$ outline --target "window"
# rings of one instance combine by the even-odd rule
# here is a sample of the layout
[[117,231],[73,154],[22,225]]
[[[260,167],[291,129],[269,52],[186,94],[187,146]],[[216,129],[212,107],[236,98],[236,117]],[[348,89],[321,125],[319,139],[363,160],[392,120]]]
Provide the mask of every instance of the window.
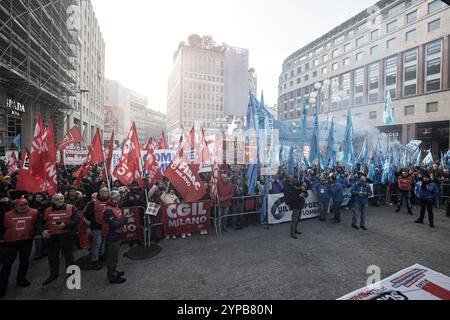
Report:
[[371,103],[378,102],[379,98],[379,81],[380,67],[379,63],[375,63],[369,66],[369,103]]
[[395,46],[395,38],[393,38],[387,41],[387,48],[390,49],[394,48]]
[[411,84],[413,85],[406,85],[404,88],[404,95],[405,97],[415,95],[417,91],[417,85],[415,84]]
[[416,29],[413,29],[413,30],[406,32],[406,41],[408,41],[412,40],[416,38]]
[[333,58],[337,57],[340,53],[340,49],[336,49],[332,51],[332,56]]
[[364,36],[361,37],[357,39],[356,40],[356,46],[357,48],[362,46],[364,42]]
[[290,73],[290,77],[293,77],[294,76],[294,72],[293,69]]
[[396,20],[388,24],[387,25],[387,33],[390,33],[396,30],[397,28],[397,20]]
[[304,78],[305,81],[308,81],[309,77],[308,75],[305,75]]
[[350,59],[349,58],[345,58],[343,61],[343,65],[346,66],[348,66],[350,63]]
[[322,74],[325,75],[327,74],[327,67],[323,67],[325,68],[322,68]]
[[425,64],[426,68],[425,75],[425,84],[426,92],[441,90],[442,66],[442,41],[438,40],[433,42],[426,45],[426,51]]
[[414,105],[410,105],[412,106],[405,106],[404,113],[405,116],[410,115],[414,115]]
[[342,75],[342,87],[343,91],[342,100],[342,108],[345,108],[349,106],[350,102],[350,92],[351,74],[349,73]]
[[338,63],[333,63],[332,66],[332,70],[334,71],[338,69]]
[[309,63],[306,63],[305,66],[305,70],[309,70]]
[[363,59],[363,52],[360,52],[356,54],[356,61],[359,61]]
[[301,78],[297,78],[297,84],[300,84],[301,82]]
[[319,62],[319,61],[317,58],[313,60],[313,66],[318,66]]
[[297,74],[300,74],[302,70],[301,67],[298,67],[297,70]]
[[437,11],[442,7],[443,3],[439,0],[436,0],[428,4],[428,14],[429,14],[433,13]]
[[417,20],[417,11],[414,11],[406,15],[406,23],[408,24],[413,22]]
[[328,60],[328,56],[329,58],[328,54],[324,54],[326,55],[323,55],[323,62],[327,62]]
[[370,52],[371,56],[376,55],[378,51],[378,46],[374,46],[370,48]]
[[344,45],[344,52],[349,52],[351,49],[351,44],[350,43],[346,43],[348,44]]
[[313,78],[316,78],[317,76],[317,71],[314,71],[312,75]]
[[394,100],[396,96],[396,92],[397,62],[397,57],[394,56],[385,60],[385,80],[386,92],[390,91],[392,100],[393,98]]
[[438,102],[434,102],[430,103],[427,103],[426,108],[426,112],[429,113],[434,112],[438,112]]
[[405,67],[405,75],[404,80],[405,82],[418,79],[417,78],[417,67],[415,64],[410,66]]
[[356,105],[360,105],[363,103],[364,85],[364,68],[361,68],[354,71],[354,97],[355,95],[354,104]]
[[379,34],[379,30],[374,30],[376,31],[372,31],[371,34],[371,40],[373,41],[378,39]]
[[428,32],[431,32],[435,30],[440,28],[440,19],[432,21],[428,25]]
[[372,119],[377,119],[377,111],[371,111],[369,114],[369,119],[374,120]]

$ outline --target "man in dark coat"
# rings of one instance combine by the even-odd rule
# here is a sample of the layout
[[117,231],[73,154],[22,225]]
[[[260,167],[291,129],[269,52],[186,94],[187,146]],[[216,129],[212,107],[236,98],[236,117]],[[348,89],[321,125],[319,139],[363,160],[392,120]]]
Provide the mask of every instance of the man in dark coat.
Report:
[[294,184],[289,185],[285,192],[285,202],[289,207],[292,211],[292,217],[290,230],[290,234],[293,239],[297,239],[297,235],[302,233],[297,230],[297,229],[302,210],[304,209],[306,199],[308,198],[308,193],[306,189],[306,184],[299,181]]

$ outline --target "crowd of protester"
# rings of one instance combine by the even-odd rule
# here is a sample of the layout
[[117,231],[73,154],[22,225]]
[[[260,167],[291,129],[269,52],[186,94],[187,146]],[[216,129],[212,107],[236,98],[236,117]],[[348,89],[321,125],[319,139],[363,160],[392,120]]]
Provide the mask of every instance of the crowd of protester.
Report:
[[[26,278],[29,257],[33,251],[35,261],[48,255],[50,275],[43,284],[48,285],[59,276],[59,255],[64,256],[66,267],[74,263],[73,250],[81,249],[76,228],[80,221],[80,211],[84,212],[84,219],[89,226],[92,242],[90,253],[93,270],[100,270],[104,261],[107,265],[109,283],[121,283],[125,281],[124,272],[117,271],[118,254],[121,242],[121,229],[126,222],[119,213],[121,207],[142,207],[145,212],[149,201],[160,205],[182,202],[182,198],[166,178],[151,184],[145,180],[142,188],[135,183],[128,187],[115,180],[110,187],[102,176],[102,168],[95,166],[83,177],[80,185],[76,188],[74,174],[78,168],[58,167],[58,193],[50,198],[45,192],[32,194],[15,190],[18,173],[8,176],[3,165],[0,177],[0,261],[3,265],[0,275],[0,297],[6,293],[12,265],[18,252],[20,263],[16,284],[25,288],[31,284]],[[450,216],[450,172],[436,163],[428,167],[411,167],[397,170],[395,183],[382,184],[382,168],[376,168],[374,180],[370,180],[365,173],[369,170],[358,165],[351,173],[338,165],[329,171],[319,170],[314,166],[300,173],[296,167],[294,174],[287,173],[287,164],[281,166],[278,174],[270,178],[269,194],[284,194],[285,202],[293,212],[290,234],[295,240],[300,233],[298,225],[302,210],[310,192],[318,195],[320,213],[319,221],[326,221],[328,211],[333,212],[332,223],[341,223],[341,210],[353,210],[352,228],[366,230],[366,206],[396,205],[395,212],[400,213],[404,202],[408,213],[414,215],[414,207],[420,207],[416,223],[424,223],[426,211],[430,226],[434,227],[433,206],[445,205],[446,214]],[[217,215],[217,228],[226,233],[229,229],[242,230],[253,225],[267,222],[267,218],[261,222],[260,208],[262,204],[266,176],[259,176],[252,197],[249,189],[246,167],[222,165],[217,199],[210,199],[210,174],[201,174],[206,192],[202,200],[211,202],[213,206],[212,214]],[[27,212],[34,223],[32,234],[22,235],[19,240],[8,234],[8,216],[11,212],[16,213]],[[164,234],[161,209],[156,216],[151,216],[151,241],[158,242],[165,239],[177,239],[176,235]],[[50,226],[49,219],[53,219],[52,214],[65,216],[63,223]],[[351,200],[341,209],[344,200],[344,189],[351,189]],[[209,230],[201,229],[201,235],[207,235]],[[191,233],[185,233],[180,238],[190,237]]]

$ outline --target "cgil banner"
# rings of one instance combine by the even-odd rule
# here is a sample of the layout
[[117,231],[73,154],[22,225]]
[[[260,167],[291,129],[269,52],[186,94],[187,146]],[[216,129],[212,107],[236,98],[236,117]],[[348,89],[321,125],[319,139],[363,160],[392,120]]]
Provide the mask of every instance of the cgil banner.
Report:
[[123,241],[141,240],[140,217],[140,208],[138,207],[126,207],[122,209],[123,217],[127,219],[126,229],[127,231],[123,237]]
[[353,292],[338,299],[339,300],[450,300],[450,278],[443,274],[434,271],[419,264],[415,264],[377,283]]
[[[292,212],[286,204],[284,198],[284,194],[268,194],[268,207],[269,213],[268,224],[275,224],[287,222],[291,221],[292,216]],[[307,219],[315,218],[319,216],[319,204],[317,195],[314,192],[310,191],[309,196],[306,200],[305,207],[302,212],[301,218],[302,220]]]
[[210,228],[210,219],[211,205],[209,201],[198,201],[200,202],[188,203],[176,203],[162,206],[162,213],[164,229],[164,233],[167,235],[173,235],[178,236],[184,233],[190,233]]

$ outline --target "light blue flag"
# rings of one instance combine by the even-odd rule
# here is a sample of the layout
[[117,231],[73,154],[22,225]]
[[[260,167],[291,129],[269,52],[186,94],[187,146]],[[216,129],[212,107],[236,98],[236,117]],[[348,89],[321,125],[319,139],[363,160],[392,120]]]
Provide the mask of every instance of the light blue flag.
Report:
[[272,177],[270,176],[266,176],[265,179],[263,195],[263,201],[262,206],[260,210],[260,219],[261,223],[263,223],[267,215],[268,203],[268,196],[270,184],[272,180]]
[[334,119],[333,117],[331,126],[329,132],[327,143],[327,149],[326,154],[324,167],[329,170],[335,165],[336,158],[336,154],[334,136]]
[[410,153],[414,153],[418,148],[421,145],[422,141],[418,140],[413,140],[406,145],[406,151],[407,149]]
[[366,160],[368,155],[368,141],[367,137],[366,137],[362,148],[360,153],[358,157],[358,163],[362,165],[360,166],[364,166],[366,164]]
[[445,153],[441,152],[441,156],[440,160],[441,158],[440,164],[443,169],[444,167],[444,154]]
[[373,181],[375,181],[375,162],[373,157],[372,157],[369,163],[369,166],[367,178]]
[[414,154],[413,157],[413,162],[416,167],[420,167],[421,161],[421,155],[422,151],[419,147]]
[[446,154],[445,156],[444,154],[444,167],[445,169],[449,169],[450,167],[450,149]]
[[255,189],[257,181],[257,165],[255,164],[252,164],[248,165],[248,173],[247,171],[248,178],[247,183],[248,189],[248,196],[254,196],[255,192]]
[[404,150],[402,150],[402,154],[401,167],[405,168],[407,165],[407,155],[408,153],[406,149]]
[[375,166],[378,167],[382,167],[383,163],[382,156],[381,144],[379,139],[378,139],[374,152],[374,158]]
[[309,161],[312,164],[319,156],[318,151],[319,153],[319,131],[318,116],[317,112],[315,112],[314,117],[313,131],[310,143],[311,143],[311,150],[310,154]]
[[309,166],[310,168],[310,165],[303,152],[302,153],[301,165],[300,168],[301,166],[301,171],[306,171]]
[[429,165],[433,163],[433,159],[432,155],[431,150],[430,150],[427,155],[422,162],[423,165]]
[[20,152],[21,148],[20,149],[21,145],[21,135],[20,133],[13,139],[12,143],[16,146],[17,150],[19,150]]
[[295,167],[294,160],[294,150],[292,145],[289,152],[288,163],[288,170],[289,174],[294,175],[295,172],[294,167]]
[[347,114],[347,120],[343,144],[343,164],[347,166],[351,160],[353,152],[353,130],[352,117],[350,109],[348,109]]
[[389,182],[393,183],[395,181],[395,177],[393,167],[393,151],[391,148],[391,150],[387,156],[384,164],[383,167],[382,184]]
[[383,116],[383,120],[384,124],[389,125],[393,123],[394,122],[392,105],[392,101],[390,93],[390,91],[388,90],[386,98],[385,108]]

